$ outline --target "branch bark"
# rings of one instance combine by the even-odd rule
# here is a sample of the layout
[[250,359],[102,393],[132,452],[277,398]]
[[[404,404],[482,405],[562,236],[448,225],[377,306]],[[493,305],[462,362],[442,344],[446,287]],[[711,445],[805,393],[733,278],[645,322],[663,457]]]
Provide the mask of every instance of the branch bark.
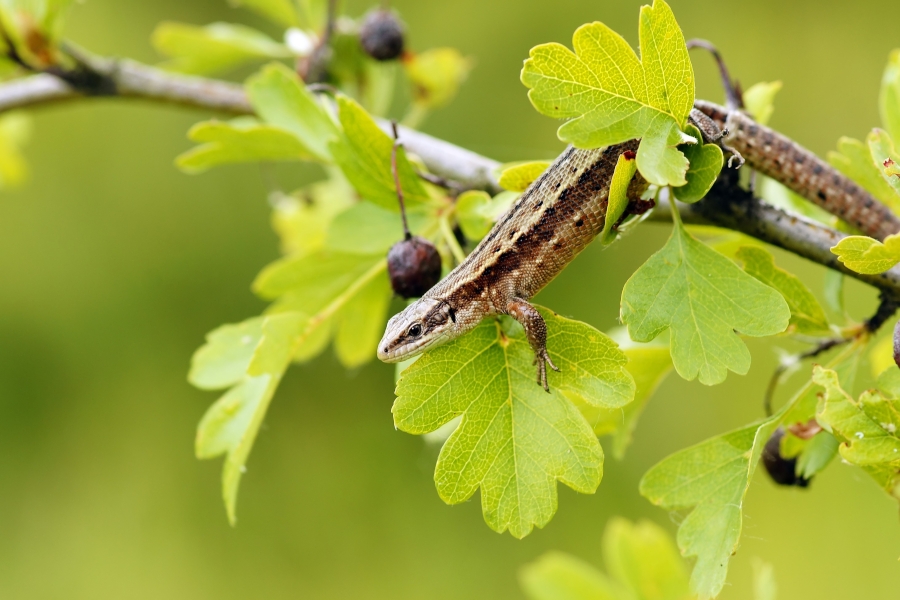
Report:
[[[864,275],[848,270],[830,250],[845,234],[770,205],[737,186],[732,175],[726,173],[703,201],[690,205],[678,205],[684,222],[712,224],[744,233],[762,241],[779,247],[875,287],[900,299],[900,265],[881,275]],[[114,96],[155,101],[237,115],[253,113],[253,109],[242,87],[230,82],[176,74],[125,59],[93,59],[89,62],[91,67],[114,83]],[[431,172],[469,188],[498,192],[500,188],[494,175],[498,162],[420,132],[400,127],[399,141],[411,152],[419,156]],[[36,74],[0,84],[0,111],[51,104],[94,97],[82,93],[53,74]],[[650,220],[668,220],[669,210],[655,210]],[[390,122],[382,121],[380,126],[390,133]]]

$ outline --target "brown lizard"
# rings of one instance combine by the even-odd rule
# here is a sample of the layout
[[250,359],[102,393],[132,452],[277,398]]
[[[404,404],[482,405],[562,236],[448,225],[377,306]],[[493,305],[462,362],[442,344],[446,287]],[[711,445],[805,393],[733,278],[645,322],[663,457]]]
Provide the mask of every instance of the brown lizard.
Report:
[[[475,327],[487,315],[508,314],[520,322],[534,351],[539,383],[548,390],[546,366],[556,370],[546,350],[547,324],[528,300],[547,284],[604,229],[610,182],[620,153],[637,151],[638,139],[591,151],[568,147],[538,179],[534,181],[467,258],[421,298],[390,319],[378,349],[379,360],[397,363],[459,336]],[[881,238],[900,229],[900,220],[864,190],[806,150],[741,113],[734,115],[714,104],[698,101],[696,107],[710,119],[694,114],[693,119],[708,142],[720,143],[726,149],[742,153],[751,167],[779,181],[868,234]],[[628,187],[628,198],[635,207],[649,185],[638,172]]]

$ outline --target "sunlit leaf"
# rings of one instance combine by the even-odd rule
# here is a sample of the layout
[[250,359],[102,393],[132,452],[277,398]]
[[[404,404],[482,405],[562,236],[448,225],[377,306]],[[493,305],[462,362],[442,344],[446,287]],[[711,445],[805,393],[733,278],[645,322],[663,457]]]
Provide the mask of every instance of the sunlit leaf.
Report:
[[743,101],[745,106],[745,110],[760,124],[767,124],[774,110],[774,100],[775,96],[782,87],[782,82],[778,81],[772,82],[760,82],[755,84],[743,92]]
[[188,133],[188,138],[200,145],[176,157],[176,165],[187,173],[198,173],[218,165],[251,162],[266,162],[308,160],[314,158],[308,149],[292,134],[282,129],[268,125],[239,123],[238,124],[215,121],[206,121],[195,124]]
[[599,237],[604,244],[614,240],[613,228],[623,214],[629,203],[627,191],[637,169],[633,154],[630,157],[623,153],[619,155],[611,181],[609,189],[606,214],[604,218],[604,226]]
[[723,382],[729,370],[745,375],[750,365],[750,353],[735,331],[750,336],[769,336],[785,331],[790,318],[790,309],[781,294],[745,273],[725,257],[693,239],[678,222],[667,244],[634,273],[622,290],[621,319],[635,341],[648,342],[665,330],[670,329],[671,352],[676,370],[685,379],[699,378],[700,383],[711,385]]
[[757,247],[742,247],[735,256],[744,264],[745,271],[763,283],[779,291],[787,303],[791,311],[790,323],[794,331],[805,334],[822,335],[830,332],[829,324],[823,309],[811,291],[795,276],[776,266],[773,257],[767,250]]
[[352,206],[356,200],[355,192],[338,171],[327,179],[307,186],[290,195],[281,195],[273,202],[272,225],[281,240],[281,249],[283,254],[304,255],[320,249],[324,246],[327,233],[335,217]]
[[206,344],[196,351],[192,359],[190,372],[188,378],[191,384],[202,389],[220,389],[234,385],[243,380],[263,333],[264,317],[254,317],[241,323],[223,325],[206,335]]
[[884,243],[866,236],[848,236],[840,240],[831,250],[846,267],[858,273],[871,274],[876,274],[884,272],[890,269],[900,261],[900,234],[893,234],[884,239]]
[[625,357],[612,341],[588,325],[563,318],[541,308],[550,333],[547,345],[550,355],[561,371],[549,373],[550,393],[545,392],[535,381],[534,354],[520,326],[509,318],[488,319],[468,334],[426,353],[403,373],[397,387],[397,399],[392,410],[397,428],[414,434],[430,433],[461,414],[463,420],[441,449],[434,475],[439,493],[444,501],[453,504],[468,500],[480,487],[485,521],[497,532],[508,530],[516,537],[525,537],[534,526],[543,527],[553,516],[557,503],[556,480],[582,492],[591,493],[596,489],[602,474],[603,452],[588,424],[562,392],[593,404],[620,407],[632,399],[634,384],[624,367]]
[[435,48],[418,53],[411,53],[403,59],[403,65],[413,87],[413,101],[425,109],[432,109],[443,107],[453,99],[472,67],[471,61],[454,48]]
[[519,578],[520,584],[526,596],[532,600],[620,600],[626,592],[622,588],[593,566],[586,562],[573,556],[557,551],[549,551],[534,562],[521,568]]
[[531,161],[512,165],[503,170],[498,180],[499,185],[506,190],[521,192],[525,191],[531,183],[537,179],[551,164],[547,161]]
[[662,0],[654,0],[653,7],[642,6],[640,18],[640,60],[623,38],[603,24],[598,22],[581,26],[573,36],[574,52],[557,42],[533,47],[521,73],[522,82],[529,88],[529,98],[538,111],[550,117],[571,119],[559,128],[558,137],[581,148],[594,148],[622,142],[634,138],[643,138],[637,153],[638,168],[649,182],[661,185],[684,186],[688,160],[674,146],[685,141],[680,133],[694,102],[694,76],[682,33],[668,5]]
[[873,160],[868,146],[861,141],[846,137],[841,137],[838,142],[838,150],[827,153],[830,164],[849,177],[883,203],[890,207],[895,214],[900,214],[900,197],[894,191],[882,175],[880,170]]
[[248,79],[245,87],[249,98],[257,114],[266,122],[294,134],[307,149],[317,158],[324,161],[332,160],[328,145],[338,134],[338,128],[312,94],[304,86],[295,71],[279,63],[272,63],[263,68],[259,73]]
[[900,154],[895,150],[893,142],[890,136],[885,131],[875,128],[867,137],[867,141],[871,155],[871,157],[883,178],[893,190],[896,194],[900,194]]
[[153,45],[160,53],[171,58],[163,66],[169,69],[187,73],[206,74],[233,68],[254,60],[277,58],[285,58],[291,55],[287,47],[256,30],[243,25],[228,23],[214,23],[203,27],[173,22],[163,22],[158,25],[152,36]]

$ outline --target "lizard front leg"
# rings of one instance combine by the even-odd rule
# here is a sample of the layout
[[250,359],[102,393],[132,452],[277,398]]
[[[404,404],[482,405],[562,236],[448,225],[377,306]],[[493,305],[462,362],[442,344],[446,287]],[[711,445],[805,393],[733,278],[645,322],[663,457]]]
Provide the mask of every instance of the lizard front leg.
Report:
[[535,354],[534,362],[537,366],[537,382],[549,393],[549,387],[547,381],[546,365],[549,365],[554,371],[560,371],[553,363],[546,349],[547,327],[545,322],[539,312],[529,303],[523,299],[515,297],[506,305],[506,312],[520,323],[523,327],[527,338]]

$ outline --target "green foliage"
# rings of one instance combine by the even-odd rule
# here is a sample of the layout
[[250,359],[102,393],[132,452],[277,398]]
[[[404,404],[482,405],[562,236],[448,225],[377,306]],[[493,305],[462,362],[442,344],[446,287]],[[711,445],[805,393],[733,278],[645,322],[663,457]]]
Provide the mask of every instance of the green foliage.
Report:
[[294,71],[279,63],[271,63],[245,82],[247,93],[257,115],[269,124],[292,133],[309,151],[316,158],[323,161],[330,161],[331,155],[328,146],[332,139],[338,136],[337,127],[312,93],[308,91]]
[[501,187],[507,190],[518,192],[524,192],[530,184],[538,178],[551,164],[549,161],[530,161],[532,162],[516,163],[505,168],[500,174],[498,182]]
[[619,155],[610,184],[608,195],[607,210],[604,219],[604,226],[599,236],[602,243],[609,243],[615,239],[616,235],[612,229],[623,214],[628,205],[629,201],[627,194],[628,187],[636,172],[636,160],[627,158],[624,153]]
[[609,574],[604,574],[592,566],[572,556],[558,552],[547,553],[534,562],[522,568],[520,572],[520,583],[527,596],[533,600],[685,600],[689,594],[687,569],[670,537],[658,526],[648,521],[633,524],[623,519],[613,519],[607,527],[602,540],[603,558]]
[[264,162],[309,160],[314,158],[310,151],[292,134],[276,127],[259,123],[249,118],[239,118],[231,122],[209,121],[199,123],[193,126],[188,134],[189,139],[200,144],[176,158],[176,165],[187,173],[198,173],[218,165],[248,162]]
[[620,407],[630,402],[634,394],[634,382],[624,367],[626,358],[611,339],[587,325],[560,317],[540,308],[549,328],[547,346],[553,361],[562,371],[549,374],[549,394],[534,382],[533,352],[520,325],[507,317],[486,320],[472,332],[424,354],[403,373],[397,385],[397,399],[392,410],[397,428],[416,435],[432,432],[461,414],[461,423],[442,448],[435,470],[435,480],[440,497],[451,504],[467,501],[480,486],[484,518],[491,528],[520,538],[529,534],[534,526],[543,527],[554,515],[557,503],[556,480],[586,494],[595,491],[602,474],[603,452],[588,424],[568,398],[597,406]]
[[870,274],[877,274],[887,271],[900,261],[900,234],[893,234],[884,239],[884,243],[866,236],[848,236],[839,241],[837,245],[831,248],[831,252],[838,256],[838,260],[848,268],[859,273]]
[[816,417],[820,424],[841,440],[839,450],[841,457],[847,462],[859,466],[875,479],[883,489],[896,498],[900,498],[900,489],[898,485],[898,473],[900,469],[900,437],[897,430],[900,423],[900,400],[887,397],[877,390],[866,390],[856,402],[845,392],[835,372],[816,365],[813,374],[813,381],[826,390],[819,400]]
[[[695,144],[681,144],[678,148],[686,157],[690,164],[689,168],[685,176],[687,183],[680,187],[673,188],[673,193],[678,200],[688,203],[696,202],[703,198],[711,188],[722,169],[724,161],[723,152],[715,143],[706,144],[697,143]],[[702,140],[700,131],[694,126],[689,124],[686,129],[686,134],[698,140]]]
[[688,160],[675,146],[689,140],[680,132],[694,103],[694,76],[682,33],[668,5],[662,0],[654,0],[653,7],[642,6],[640,17],[640,60],[623,38],[603,24],[598,22],[581,26],[573,36],[574,53],[557,42],[533,47],[521,73],[522,82],[529,88],[529,99],[538,111],[548,116],[571,119],[558,129],[559,138],[582,148],[592,148],[614,144],[635,138],[642,138],[637,155],[637,165],[643,176],[654,185],[685,185]]
[[846,137],[841,137],[838,142],[838,151],[829,152],[828,159],[833,166],[860,185],[880,201],[890,207],[896,214],[900,214],[900,199],[890,186],[882,175],[880,170],[873,161],[868,146],[861,141]]
[[302,24],[299,19],[296,4],[291,0],[228,0],[234,6],[241,6],[253,11],[270,20],[285,27],[298,27]]
[[[394,141],[383,132],[363,108],[350,98],[341,95],[337,100],[340,123],[344,132],[339,138],[331,143],[330,149],[335,161],[342,170],[345,176],[362,197],[385,208],[399,210],[396,191],[391,168],[391,151]],[[397,169],[405,203],[410,207],[427,202],[429,197],[424,186],[401,148],[397,148]]]
[[699,377],[701,384],[712,385],[723,382],[729,369],[743,375],[749,370],[750,356],[748,349],[735,333],[752,336],[767,336],[782,332],[788,325],[790,310],[782,295],[745,273],[725,257],[696,240],[685,231],[677,216],[677,211],[672,211],[677,222],[667,244],[650,258],[627,282],[622,293],[621,317],[634,341],[648,342],[665,330],[670,329],[672,358],[679,375],[689,380]]
[[155,30],[152,37],[153,44],[157,51],[171,59],[162,66],[175,71],[196,74],[207,74],[234,68],[252,61],[276,58],[286,58],[291,55],[288,48],[259,31],[243,25],[227,23],[215,23],[202,27],[172,22],[162,22]]
[[435,48],[417,53],[411,53],[403,58],[403,66],[412,88],[413,107],[411,113],[403,120],[407,124],[414,124],[420,120],[425,112],[446,106],[453,100],[472,67],[472,61],[463,56],[456,48]]
[[894,148],[893,142],[890,136],[883,130],[876,128],[867,136],[867,140],[872,160],[878,168],[880,174],[896,194],[900,195],[900,174],[897,170],[897,166],[900,165],[900,156]]
[[760,82],[752,86],[743,92],[742,98],[745,106],[745,110],[760,124],[767,124],[774,110],[774,101],[775,95],[779,92],[782,87],[782,83],[778,80],[773,82]]
[[735,256],[744,264],[744,270],[761,282],[775,289],[782,294],[790,309],[791,314],[789,331],[810,335],[827,335],[830,331],[829,323],[823,309],[811,291],[795,276],[777,267],[771,254],[764,248],[745,246],[739,249]]

